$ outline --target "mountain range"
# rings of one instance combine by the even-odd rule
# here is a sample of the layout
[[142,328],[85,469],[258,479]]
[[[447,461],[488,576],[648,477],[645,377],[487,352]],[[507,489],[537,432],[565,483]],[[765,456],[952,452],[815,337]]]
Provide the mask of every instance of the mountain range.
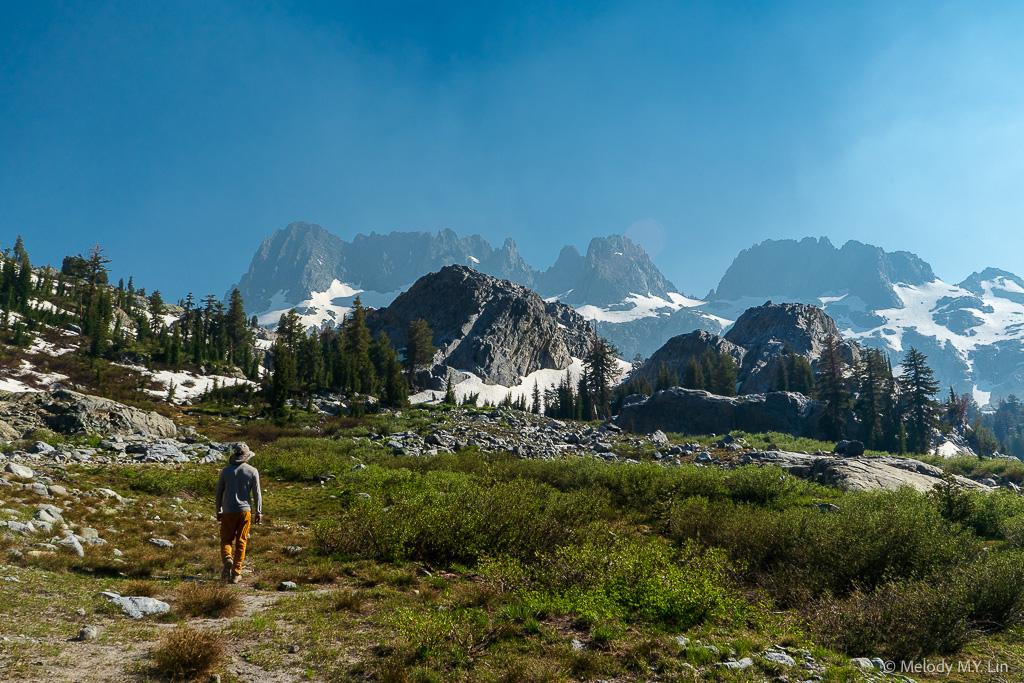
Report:
[[622,358],[649,357],[669,339],[698,329],[723,335],[747,309],[769,302],[813,304],[826,310],[844,338],[883,349],[897,362],[911,345],[926,354],[941,383],[971,394],[983,405],[996,398],[1024,393],[1024,280],[1011,273],[987,267],[955,285],[940,280],[925,261],[907,251],[891,252],[852,240],[837,248],[828,239],[768,240],[740,252],[715,288],[701,299],[683,295],[657,268],[642,247],[619,235],[594,238],[583,255],[573,245],[563,247],[553,266],[541,271],[525,262],[511,238],[495,249],[479,235],[460,237],[452,231],[357,235],[349,242],[312,223],[293,223],[263,241],[237,285],[250,312],[256,312],[262,325],[274,325],[282,313],[295,307],[308,328],[338,325],[358,295],[369,307],[386,307],[423,275],[457,264],[528,287],[549,302],[558,301],[571,307],[618,347]]

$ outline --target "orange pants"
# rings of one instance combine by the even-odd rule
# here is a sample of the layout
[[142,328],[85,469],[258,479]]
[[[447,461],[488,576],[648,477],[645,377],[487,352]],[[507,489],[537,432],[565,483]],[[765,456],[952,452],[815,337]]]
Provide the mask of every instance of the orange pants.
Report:
[[221,541],[222,560],[233,558],[233,573],[240,573],[245,553],[251,522],[251,514],[248,510],[240,513],[226,513],[222,514],[220,535]]

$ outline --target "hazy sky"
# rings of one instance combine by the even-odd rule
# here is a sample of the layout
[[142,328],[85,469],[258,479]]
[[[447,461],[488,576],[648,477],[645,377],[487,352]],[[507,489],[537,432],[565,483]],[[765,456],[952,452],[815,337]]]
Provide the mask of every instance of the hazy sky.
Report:
[[189,291],[220,294],[244,272],[261,240],[295,219],[316,222],[348,240],[357,232],[453,229],[461,235],[479,233],[496,245],[510,235],[531,264],[546,268],[566,242],[584,249],[592,236],[615,233],[635,234],[681,291],[702,295],[714,285],[739,250],[764,239],[827,235],[838,245],[850,239],[916,252],[952,283],[989,265],[1024,272],[1024,2],[551,2],[185,2],[60,2],[5,0],[0,5],[0,246],[9,247],[20,232],[35,263],[55,263],[98,242],[108,250],[115,278],[134,274],[138,283],[175,300]]

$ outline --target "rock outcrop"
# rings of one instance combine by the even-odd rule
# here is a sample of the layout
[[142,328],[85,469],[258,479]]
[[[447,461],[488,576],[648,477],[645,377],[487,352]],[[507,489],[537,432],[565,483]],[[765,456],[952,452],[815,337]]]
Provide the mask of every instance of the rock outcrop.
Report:
[[[850,491],[895,490],[903,486],[909,486],[924,493],[943,480],[943,469],[909,458],[887,456],[839,457],[827,455],[814,455],[781,451],[745,453],[743,461],[777,466],[798,477],[838,489]],[[957,475],[955,479],[961,486],[981,490],[990,490],[988,486]]]
[[736,397],[718,396],[705,391],[691,390],[675,387],[650,396],[629,396],[614,423],[623,429],[631,429],[639,433],[652,433],[656,431],[690,434],[721,434],[736,430],[755,432],[775,431],[811,438],[825,438],[821,423],[824,405],[799,393],[785,392],[773,392]]
[[[782,353],[789,350],[810,360],[815,371],[826,339],[831,336],[841,340],[841,335],[834,321],[821,308],[807,304],[789,303],[776,304],[768,300],[764,305],[748,309],[725,335],[725,340],[745,350],[740,370],[740,394],[760,393],[774,388],[777,364]],[[860,356],[856,345],[845,341],[840,343],[840,350],[846,360],[851,362]]]
[[738,367],[742,367],[746,350],[722,337],[703,330],[699,330],[673,337],[654,353],[632,376],[637,377],[645,377],[655,386],[662,367],[670,374],[674,374],[682,381],[686,366],[692,358],[698,358],[708,351],[718,354],[725,352],[732,356]]
[[472,372],[489,383],[511,386],[524,376],[541,369],[566,369],[575,357],[582,357],[589,349],[593,339],[593,329],[575,310],[562,304],[545,302],[537,293],[510,281],[497,279],[464,266],[446,266],[438,272],[423,277],[385,309],[368,312],[367,323],[374,336],[384,331],[396,346],[403,347],[407,343],[406,333],[409,322],[423,318],[433,331],[433,342],[440,349],[434,359],[434,366]]
[[67,390],[59,390],[51,392],[10,393],[0,394],[0,419],[8,428],[3,433],[21,438],[36,429],[42,428],[69,435],[85,433],[126,435],[136,433],[143,433],[160,438],[176,436],[177,429],[173,421],[154,412],[140,410],[108,399],[86,395]]

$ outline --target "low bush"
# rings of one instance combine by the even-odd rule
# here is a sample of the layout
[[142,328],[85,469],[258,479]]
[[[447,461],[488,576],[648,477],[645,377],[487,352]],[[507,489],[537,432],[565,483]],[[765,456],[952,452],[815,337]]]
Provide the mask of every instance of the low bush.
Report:
[[911,660],[932,654],[952,654],[967,643],[971,635],[968,607],[962,594],[949,590],[947,585],[938,585],[925,581],[890,582],[869,593],[857,589],[844,599],[827,599],[818,606],[812,619],[815,629],[826,643],[852,656],[879,656],[892,660]]
[[170,632],[158,647],[153,650],[150,655],[156,671],[173,679],[198,679],[208,675],[223,661],[224,653],[221,634],[191,628],[186,626],[179,626]]
[[129,486],[135,490],[159,496],[189,494],[199,497],[210,497],[215,494],[219,471],[214,467],[187,466],[179,470],[169,470],[153,468],[142,468],[126,472]]
[[239,601],[237,593],[224,584],[209,582],[188,582],[180,585],[177,591],[176,607],[179,612],[188,616],[195,617],[218,618],[230,616],[237,612]]
[[665,533],[680,544],[693,538],[708,546],[723,548],[746,572],[747,577],[770,590],[783,605],[798,605],[811,596],[826,591],[843,598],[856,587],[869,591],[890,579],[920,579],[942,570],[950,570],[980,552],[979,541],[961,526],[945,520],[928,497],[908,488],[894,492],[884,491],[845,495],[837,512],[824,514],[816,508],[792,508],[780,511],[726,501],[691,499],[672,507],[665,524]]
[[782,509],[794,506],[802,499],[816,495],[828,494],[827,490],[823,490],[820,486],[795,477],[777,467],[762,467],[755,465],[748,465],[735,470],[728,475],[726,482],[729,497],[736,501],[752,503],[761,506]]

